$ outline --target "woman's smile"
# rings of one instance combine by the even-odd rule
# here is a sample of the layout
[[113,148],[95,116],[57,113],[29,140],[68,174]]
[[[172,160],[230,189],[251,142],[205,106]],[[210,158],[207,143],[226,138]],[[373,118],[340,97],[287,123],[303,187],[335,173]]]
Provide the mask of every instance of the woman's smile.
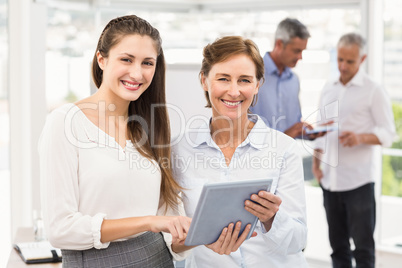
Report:
[[232,101],[221,99],[221,100],[227,107],[232,108],[238,108],[241,104],[244,101]]
[[125,88],[129,90],[134,91],[138,90],[142,84],[143,83],[131,82],[123,80],[121,80],[122,83]]

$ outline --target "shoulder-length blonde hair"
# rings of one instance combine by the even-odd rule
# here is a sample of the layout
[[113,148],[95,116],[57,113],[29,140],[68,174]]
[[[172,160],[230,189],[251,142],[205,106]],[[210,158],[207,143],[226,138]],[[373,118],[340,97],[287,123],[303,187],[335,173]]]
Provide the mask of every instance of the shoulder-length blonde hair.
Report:
[[[201,79],[201,75],[207,76],[214,65],[224,61],[235,55],[242,54],[247,55],[252,60],[256,67],[256,75],[257,81],[264,81],[264,63],[257,46],[252,40],[244,38],[240,36],[225,36],[217,39],[212,43],[204,47],[203,52],[203,59],[201,69],[199,74],[200,82],[202,83]],[[212,107],[209,97],[208,91],[204,91],[207,104],[205,107],[210,108]],[[254,106],[257,100],[256,94],[251,105]]]

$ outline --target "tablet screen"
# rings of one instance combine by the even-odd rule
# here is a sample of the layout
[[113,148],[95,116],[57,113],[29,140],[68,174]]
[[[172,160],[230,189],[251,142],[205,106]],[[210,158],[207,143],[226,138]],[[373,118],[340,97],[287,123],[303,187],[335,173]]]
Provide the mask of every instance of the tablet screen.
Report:
[[249,200],[252,194],[256,194],[262,190],[269,191],[273,180],[272,178],[266,179],[250,180],[205,184],[203,187],[200,198],[197,204],[188,235],[184,244],[189,246],[196,245],[203,245],[215,242],[219,237],[223,229],[231,223],[242,222],[241,230],[239,236],[242,232],[247,224],[251,224],[252,228],[247,239],[249,238],[252,233],[257,222],[258,218],[247,211],[244,207],[245,200]]

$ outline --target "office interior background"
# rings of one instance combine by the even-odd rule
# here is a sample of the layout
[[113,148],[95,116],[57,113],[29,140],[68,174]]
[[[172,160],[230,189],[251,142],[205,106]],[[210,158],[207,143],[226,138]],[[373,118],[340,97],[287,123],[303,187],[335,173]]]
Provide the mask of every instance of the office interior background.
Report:
[[[96,90],[91,80],[90,65],[98,38],[103,28],[110,19],[127,14],[135,14],[147,20],[160,31],[167,63],[167,95],[173,135],[179,135],[185,128],[201,119],[209,117],[210,111],[204,107],[205,101],[198,79],[203,47],[218,37],[228,35],[239,35],[255,40],[262,55],[273,48],[275,27],[284,17],[294,17],[306,24],[312,36],[301,60],[294,70],[300,78],[301,84],[300,100],[304,119],[314,124],[320,91],[327,80],[339,75],[336,62],[336,42],[343,33],[354,31],[360,33],[368,39],[368,58],[363,67],[376,80],[383,84],[392,99],[395,121],[399,137],[390,148],[384,148],[377,162],[383,166],[376,175],[377,211],[376,241],[377,242],[377,267],[396,267],[395,263],[402,263],[402,48],[402,0],[265,0],[238,1],[220,0],[146,0],[0,0],[0,239],[0,267],[5,266],[16,230],[20,227],[32,225],[34,211],[40,211],[40,199],[37,142],[48,112],[64,103],[76,101],[89,95]],[[300,140],[300,150],[304,162],[309,234],[305,254],[312,267],[330,267],[330,250],[321,190],[317,185],[310,171],[311,161],[311,143]]]

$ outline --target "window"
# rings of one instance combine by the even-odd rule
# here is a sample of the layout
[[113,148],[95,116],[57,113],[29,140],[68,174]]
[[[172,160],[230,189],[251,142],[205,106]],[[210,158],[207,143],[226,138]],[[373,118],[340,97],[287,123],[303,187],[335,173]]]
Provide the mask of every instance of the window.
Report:
[[392,0],[386,0],[384,7],[384,84],[392,100],[396,129],[397,127],[398,138],[393,144],[391,149],[384,149],[383,166],[383,176],[382,195],[395,196],[402,197],[402,110],[402,92],[400,88],[400,74],[402,71],[402,20],[397,12],[402,12],[402,4],[400,1]]
[[46,60],[46,95],[49,111],[66,102],[72,102],[90,95],[90,87],[91,83],[90,76],[90,65],[98,37],[98,32],[95,23],[96,14],[91,10],[67,10],[48,8],[48,15],[47,45]]
[[384,11],[383,15],[384,21],[384,77],[384,85],[391,98],[393,109],[396,129],[398,136],[392,147],[383,149],[382,193],[380,207],[380,218],[381,222],[379,228],[381,244],[387,246],[402,246],[402,232],[400,228],[402,224],[402,216],[398,213],[402,208],[402,110],[402,92],[400,88],[401,80],[400,74],[402,71],[402,20],[399,14],[402,12],[402,3],[397,0],[384,0]]
[[10,189],[10,173],[9,150],[9,127],[10,125],[9,118],[8,83],[8,9],[7,0],[0,0],[0,127],[0,205],[0,215],[2,215],[2,220],[0,224],[0,237],[3,237],[0,241],[0,266],[5,267],[6,263],[2,261],[7,261],[10,250]]
[[261,55],[273,48],[274,34],[278,22],[285,17],[296,17],[308,26],[312,35],[303,59],[294,70],[301,78],[303,113],[305,117],[312,113],[317,105],[318,99],[310,96],[317,96],[326,80],[333,72],[335,67],[334,48],[339,36],[346,31],[356,30],[360,25],[360,12],[358,7],[345,9],[317,9],[227,12],[210,12],[206,11],[173,13],[174,12],[152,12],[144,10],[138,10],[131,12],[124,10],[114,10],[110,11],[106,9],[90,10],[71,10],[52,7],[48,10],[49,18],[47,41],[48,50],[46,55],[47,71],[47,98],[49,105],[49,109],[64,102],[82,98],[90,94],[92,81],[89,74],[89,70],[97,40],[104,26],[111,19],[124,14],[135,14],[146,19],[160,31],[162,37],[166,60],[168,64],[200,64],[202,57],[202,48],[208,43],[220,36],[229,35],[240,35],[250,38],[256,42],[260,49]]

